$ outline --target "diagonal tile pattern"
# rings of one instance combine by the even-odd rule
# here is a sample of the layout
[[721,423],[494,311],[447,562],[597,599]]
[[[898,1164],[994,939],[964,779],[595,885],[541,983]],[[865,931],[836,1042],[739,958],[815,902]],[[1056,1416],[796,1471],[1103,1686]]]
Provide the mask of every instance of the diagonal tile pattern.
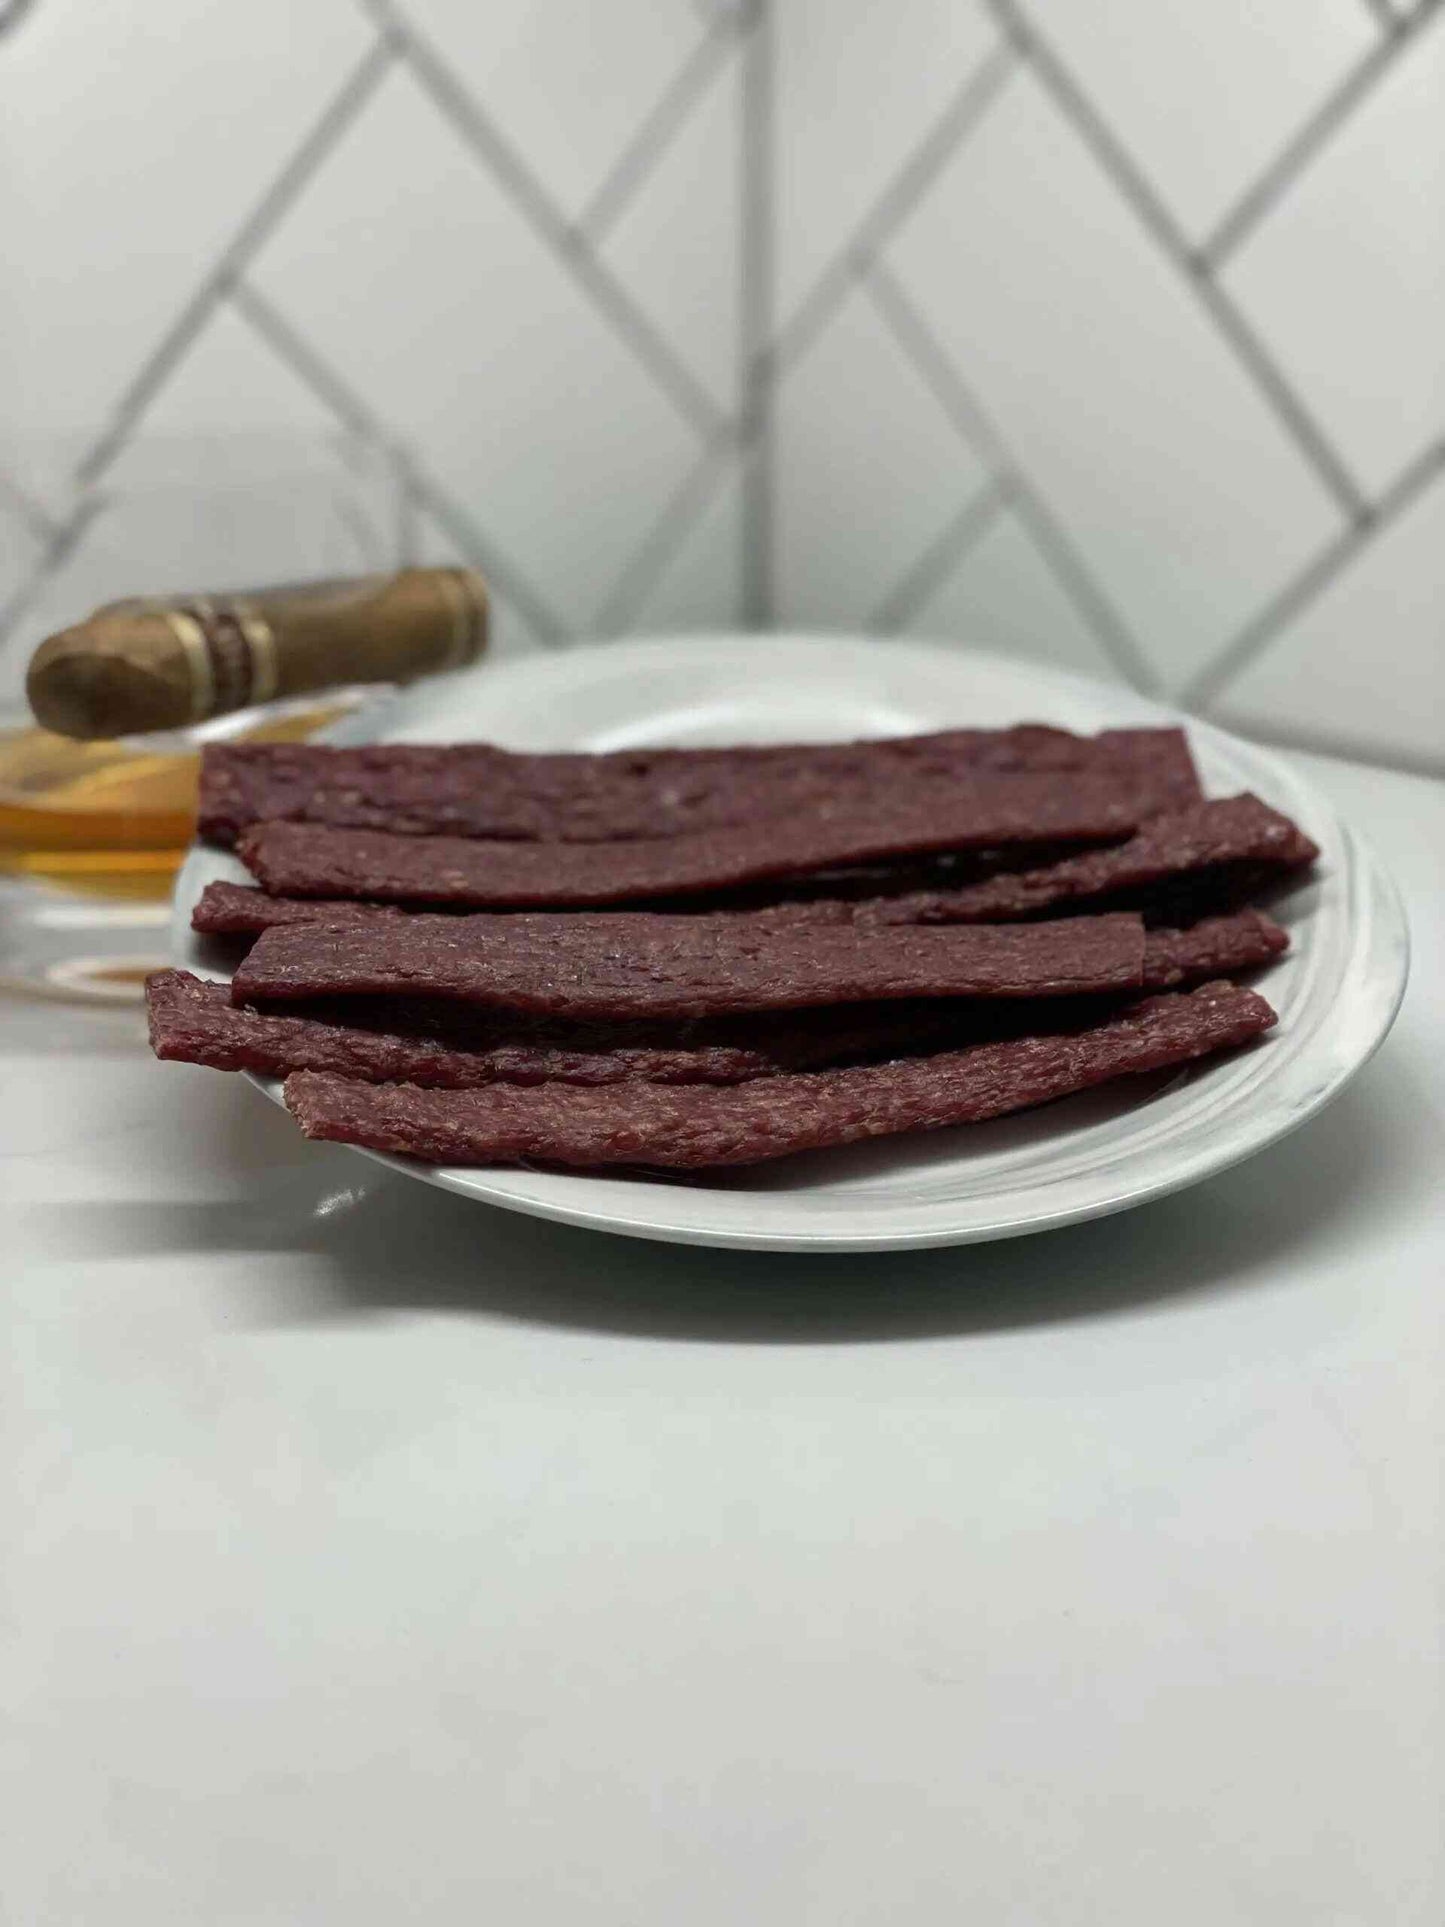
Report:
[[1437,574],[1445,550],[1445,491],[1438,486],[1419,495],[1350,568],[1338,572],[1285,622],[1269,646],[1232,680],[1217,706],[1223,720],[1254,734],[1328,746],[1347,754],[1392,757],[1427,770],[1439,761],[1442,715],[1441,692],[1442,619]]
[[1024,521],[1002,493],[990,498],[993,510],[960,555],[954,552],[948,572],[926,586],[924,598],[902,612],[900,629],[923,638],[967,638],[990,650],[1107,678],[1115,673],[1115,665],[1092,628],[1082,617],[1062,580]]
[[[696,433],[505,194],[433,110],[424,89],[403,69],[394,74],[260,252],[247,278],[333,369],[415,448],[454,498],[469,503],[572,627],[587,627],[603,600],[632,531],[657,512],[698,445]],[[412,285],[428,289],[425,303],[397,301],[392,292]]]
[[[25,381],[0,408],[0,690],[13,689],[36,634],[166,553],[164,530],[119,526],[184,441],[356,450],[391,479],[402,549],[482,565],[496,584],[503,653],[633,628],[799,620],[955,635],[1164,691],[1258,728],[1445,767],[1428,715],[1441,708],[1445,411],[1440,152],[1445,0],[1322,0],[1309,11],[1125,0],[928,0],[840,9],[823,0],[504,0],[257,1],[229,24],[172,1],[86,14],[44,3],[12,13],[0,53],[0,161],[12,213],[4,313]],[[258,513],[228,552],[242,572],[284,540]],[[1355,633],[1398,674],[1357,677]]]
[[23,437],[90,432],[107,418],[220,255],[369,51],[375,37],[349,0],[315,0],[299,10],[284,0],[257,0],[243,8],[199,9],[184,0],[157,0],[143,8],[39,6],[7,38],[0,56],[0,157],[6,206],[5,363],[21,370],[54,371],[58,379],[24,388],[13,430]]
[[500,135],[534,175],[566,221],[577,222],[625,154],[638,129],[658,107],[707,34],[697,13],[685,5],[659,5],[656,0],[607,0],[606,6],[558,6],[557,0],[487,0],[484,6],[456,4],[456,0],[402,0],[391,12],[427,43],[431,53],[494,121]]
[[[1164,689],[1206,657],[1259,600],[1335,526],[1335,505],[1257,396],[1245,372],[1040,85],[1021,75],[885,253],[887,262],[914,306],[929,318],[945,353],[986,399],[995,421],[1122,611]],[[1089,274],[1070,271],[1072,236],[1088,235]],[[972,284],[967,303],[949,299],[960,274]]]
[[[1438,317],[1442,4],[1328,0],[1303,24],[1283,10],[1066,0],[986,0],[1014,68],[931,152],[923,191],[910,192],[908,160],[875,186],[875,207],[905,195],[901,220],[857,223],[836,279],[861,281],[1029,531],[1077,620],[1048,613],[1034,573],[996,565],[1002,599],[966,596],[967,578],[1007,547],[1003,511],[976,518],[967,509],[922,553],[881,494],[871,538],[884,548],[892,526],[900,574],[879,615],[987,641],[1014,632],[1009,645],[1096,672],[1102,654],[1126,680],[1219,711],[1233,683],[1306,622],[1301,612],[1344,598],[1357,571],[1379,597],[1379,650],[1409,656],[1407,670],[1445,707],[1444,638],[1418,618],[1395,623],[1385,598],[1389,566],[1412,572],[1403,606],[1416,611],[1445,603],[1445,551],[1386,543],[1394,522],[1445,484]],[[1332,675],[1300,705],[1300,735],[1393,753],[1385,719],[1350,729],[1344,680]],[[786,463],[789,386],[804,376],[788,359],[800,318],[784,321],[777,420]],[[1402,723],[1393,754],[1445,770],[1437,729],[1432,752]],[[1254,713],[1287,730],[1282,684]],[[833,145],[868,148],[867,127],[837,125]],[[801,317],[826,336],[841,294]],[[841,516],[833,548],[850,539]]]
[[[1257,227],[1224,270],[1224,279],[1275,351],[1295,372],[1298,388],[1350,466],[1371,494],[1377,491],[1445,425],[1445,114],[1445,31],[1416,35],[1306,176]],[[1383,353],[1364,356],[1362,346],[1381,343]]]
[[863,623],[886,598],[898,573],[925,545],[930,545],[988,479],[982,463],[941,411],[928,385],[862,292],[854,289],[831,325],[794,367],[779,394],[777,402],[779,589],[791,617],[804,624],[849,628]]
[[845,26],[835,0],[786,0],[774,8],[781,132],[776,159],[777,299],[779,316],[791,323],[872,218],[929,147],[937,129],[951,139],[951,120],[999,42],[978,0],[909,0],[908,6],[852,6]]
[[1192,243],[1202,244],[1271,164],[1283,141],[1313,117],[1362,60],[1383,43],[1361,0],[1311,0],[1308,31],[1292,7],[1275,5],[1161,5],[1158,0],[1114,0],[1106,7],[1077,4],[1079,0],[1021,0],[1025,18],[1058,52]]
[[643,174],[615,175],[597,198],[586,226],[599,255],[709,395],[721,415],[736,409],[739,387],[741,175],[739,145],[742,133],[742,68],[736,34],[703,42],[702,86],[688,101],[685,119],[662,130],[669,136],[664,159]]

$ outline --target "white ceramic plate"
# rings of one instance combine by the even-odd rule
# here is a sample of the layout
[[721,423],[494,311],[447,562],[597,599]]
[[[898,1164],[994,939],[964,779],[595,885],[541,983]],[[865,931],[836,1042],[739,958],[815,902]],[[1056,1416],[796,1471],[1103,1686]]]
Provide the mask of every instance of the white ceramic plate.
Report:
[[[1263,984],[1282,1022],[1258,1047],[1196,1069],[1089,1094],[999,1122],[802,1156],[749,1170],[671,1178],[432,1167],[386,1157],[395,1169],[478,1200],[569,1223],[663,1240],[759,1249],[876,1250],[978,1241],[1034,1231],[1119,1210],[1203,1179],[1277,1140],[1332,1099],[1381,1043],[1399,1006],[1408,970],[1408,932],[1396,891],[1376,858],[1285,761],[1216,729],[1189,722],[1191,743],[1210,794],[1252,790],[1296,818],[1322,848],[1318,880],[1290,896],[1278,913],[1290,925],[1294,949]],[[841,739],[1037,720],[1081,731],[1183,719],[1121,689],[972,652],[899,643],[766,635],[658,639],[579,648],[421,684],[377,711],[336,726],[333,742],[489,739],[514,748],[601,750],[650,745]],[[188,926],[189,909],[207,880],[245,876],[233,858],[197,847],[179,875],[173,950],[181,964],[213,977],[225,974]]]

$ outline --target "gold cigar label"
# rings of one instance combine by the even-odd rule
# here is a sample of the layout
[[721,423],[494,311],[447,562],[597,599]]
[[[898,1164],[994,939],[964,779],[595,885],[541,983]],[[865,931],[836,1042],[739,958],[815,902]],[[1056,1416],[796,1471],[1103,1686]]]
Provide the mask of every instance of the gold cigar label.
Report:
[[28,670],[27,691],[36,720],[51,731],[74,738],[99,739],[189,726],[239,709],[347,684],[403,681],[460,667],[475,660],[486,647],[488,599],[482,576],[463,568],[413,568],[386,575],[224,594],[130,599],[108,605],[39,645]]

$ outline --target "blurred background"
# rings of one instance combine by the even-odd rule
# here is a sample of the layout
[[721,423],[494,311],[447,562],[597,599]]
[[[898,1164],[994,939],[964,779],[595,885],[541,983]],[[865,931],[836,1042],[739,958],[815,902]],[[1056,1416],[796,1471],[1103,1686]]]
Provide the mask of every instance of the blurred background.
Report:
[[1392,0],[618,0],[254,0],[0,1],[0,341],[0,698],[18,703],[25,659],[40,636],[123,590],[230,585],[409,559],[479,565],[495,588],[501,656],[625,632],[776,626],[906,633],[1006,651],[1130,683],[1260,736],[1421,769],[1445,768],[1445,26],[1435,5]]

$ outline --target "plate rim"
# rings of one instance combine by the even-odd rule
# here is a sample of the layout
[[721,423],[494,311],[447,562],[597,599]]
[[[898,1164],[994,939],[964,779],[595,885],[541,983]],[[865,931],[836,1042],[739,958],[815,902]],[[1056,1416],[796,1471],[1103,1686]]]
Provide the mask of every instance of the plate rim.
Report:
[[[1041,698],[1081,701],[1121,712],[1119,719],[1187,727],[1198,746],[1225,758],[1241,754],[1309,807],[1299,811],[1315,826],[1328,826],[1349,858],[1349,876],[1366,898],[1348,924],[1352,945],[1348,963],[1368,996],[1367,1009],[1356,1009],[1350,1048],[1305,1095],[1236,1119],[1217,1144],[1196,1146],[1175,1169],[1050,1207],[1036,1202],[1016,1214],[975,1223],[948,1222],[948,1210],[968,1210],[969,1199],[914,1204],[915,1223],[851,1230],[822,1223],[786,1228],[695,1222],[671,1215],[666,1199],[723,1195],[652,1181],[644,1213],[600,1199],[588,1204],[583,1188],[590,1174],[544,1174],[557,1181],[555,1193],[519,1191],[512,1171],[433,1166],[360,1147],[345,1147],[390,1170],[471,1200],[588,1230],[709,1248],[822,1254],[936,1248],[1021,1236],[1115,1214],[1214,1177],[1300,1128],[1338,1096],[1378,1051],[1399,1012],[1409,973],[1409,926],[1397,885],[1372,847],[1309,781],[1269,749],[1135,691],[1071,672],[959,645],[810,632],[719,632],[593,642],[460,672],[465,680],[565,682],[580,667],[621,670],[645,688],[648,668],[675,669],[683,653],[697,666],[715,651],[762,647],[775,667],[785,654],[795,666],[839,666],[839,650],[936,662],[955,683],[961,666],[1037,687]],[[196,841],[178,871],[172,905],[170,953],[178,966],[224,976],[207,964],[189,930],[189,912],[203,875],[235,860]],[[446,700],[436,681],[393,694],[324,731],[319,741],[347,743],[385,741],[420,703],[422,713]],[[272,1101],[281,1102],[279,1081],[246,1074]],[[855,1200],[856,1210],[878,1209],[878,1200]],[[603,1174],[603,1182],[641,1182]],[[1369,953],[1362,963],[1356,955],[1363,940]]]

